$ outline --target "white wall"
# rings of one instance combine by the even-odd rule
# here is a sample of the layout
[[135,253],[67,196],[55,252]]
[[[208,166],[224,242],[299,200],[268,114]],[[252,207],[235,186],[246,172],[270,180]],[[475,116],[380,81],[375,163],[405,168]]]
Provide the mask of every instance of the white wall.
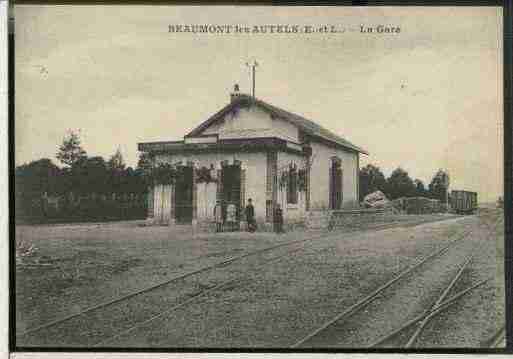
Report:
[[217,183],[213,182],[208,183],[197,183],[197,220],[213,220],[214,216],[214,209],[216,202],[217,187]]
[[267,112],[258,107],[253,106],[249,108],[240,108],[234,113],[230,113],[226,115],[223,121],[220,121],[203,131],[202,134],[218,134],[220,138],[237,138],[260,137],[276,137],[288,140],[294,142],[298,142],[298,131],[297,127],[286,121],[279,119],[272,119]]
[[[265,214],[266,204],[265,204],[267,160],[266,153],[240,153],[235,155],[223,153],[202,153],[190,154],[168,155],[158,155],[156,158],[156,163],[167,163],[174,164],[180,161],[185,165],[187,161],[193,161],[197,167],[205,167],[209,168],[212,163],[215,168],[219,168],[221,161],[228,160],[231,164],[235,158],[241,162],[241,166],[246,171],[245,192],[245,199],[252,198],[253,204],[255,208],[255,216],[259,219],[265,220]],[[210,210],[201,207],[200,198],[198,196],[198,219],[202,211],[206,213]],[[204,194],[209,200],[212,200],[212,194]],[[214,191],[213,203],[215,204],[215,193]],[[200,192],[201,187],[198,187],[198,195]]]
[[284,220],[287,222],[301,221],[306,213],[306,192],[298,192],[298,204],[287,204],[287,187],[280,188],[279,181],[280,183],[280,173],[289,167],[290,163],[296,164],[298,170],[305,168],[306,164],[304,156],[298,154],[279,152],[277,158],[278,180],[278,187],[277,200],[283,211]]
[[170,220],[171,208],[171,185],[155,185],[153,192],[154,200],[153,198],[154,212],[153,219],[156,223],[163,224],[168,224]]
[[358,185],[358,154],[327,146],[323,144],[312,141],[311,145],[312,149],[312,156],[313,162],[310,175],[311,183],[311,195],[310,199],[311,209],[317,209],[321,207],[329,208],[329,171],[331,164],[331,157],[336,156],[340,158],[342,162],[343,178],[342,188],[343,192],[343,205],[359,200],[357,191]]

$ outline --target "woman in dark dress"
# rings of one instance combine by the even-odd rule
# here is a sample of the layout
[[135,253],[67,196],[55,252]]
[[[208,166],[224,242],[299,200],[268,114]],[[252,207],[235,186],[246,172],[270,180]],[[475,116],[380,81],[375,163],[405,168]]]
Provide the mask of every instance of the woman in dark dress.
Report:
[[274,229],[276,233],[283,233],[283,214],[280,204],[276,204],[276,207],[274,213]]

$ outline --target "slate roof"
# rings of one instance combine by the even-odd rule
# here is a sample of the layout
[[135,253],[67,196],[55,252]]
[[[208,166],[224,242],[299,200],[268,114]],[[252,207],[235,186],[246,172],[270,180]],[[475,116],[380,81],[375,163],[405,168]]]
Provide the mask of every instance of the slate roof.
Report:
[[255,104],[266,110],[272,115],[295,125],[307,134],[327,141],[333,144],[368,155],[367,151],[351,143],[345,139],[337,135],[314,122],[301,116],[285,110],[261,100],[244,94],[240,94],[232,101],[208,119],[188,133],[185,137],[191,137],[199,135],[204,130],[217,121],[223,118],[228,113],[238,106],[246,104]]

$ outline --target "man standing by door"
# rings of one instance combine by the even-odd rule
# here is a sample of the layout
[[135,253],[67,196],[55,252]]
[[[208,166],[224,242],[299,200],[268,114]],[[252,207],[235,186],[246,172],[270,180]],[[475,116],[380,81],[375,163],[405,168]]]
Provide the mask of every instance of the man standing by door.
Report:
[[255,217],[254,212],[254,208],[252,204],[252,200],[253,199],[249,198],[248,203],[245,209],[245,213],[247,222],[248,231],[251,232],[255,232],[256,228]]
[[214,216],[216,224],[216,232],[222,232],[223,218],[223,210],[222,205],[220,200],[217,200],[214,209]]
[[274,229],[275,233],[279,234],[283,233],[283,214],[280,204],[276,204],[276,207],[274,211],[274,219],[273,217],[274,225]]

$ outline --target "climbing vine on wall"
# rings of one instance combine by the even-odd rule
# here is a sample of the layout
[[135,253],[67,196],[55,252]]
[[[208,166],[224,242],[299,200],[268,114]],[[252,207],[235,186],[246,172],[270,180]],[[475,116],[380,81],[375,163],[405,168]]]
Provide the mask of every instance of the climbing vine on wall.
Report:
[[[160,164],[147,171],[147,177],[155,184],[160,184],[165,185],[174,184],[178,176],[182,175],[182,171],[177,167],[167,163],[160,163]],[[203,166],[203,167],[195,169],[196,183],[209,183],[218,181],[212,175],[212,168],[208,168]]]
[[159,165],[155,166],[152,170],[150,175],[156,185],[157,184],[168,185],[174,183],[177,176],[178,172],[176,168],[170,164],[166,163],[160,163]]
[[300,169],[298,172],[297,181],[298,179],[298,185],[297,187],[300,192],[302,192],[306,191],[307,187],[307,173],[306,169]]
[[[306,169],[299,169],[297,173],[296,179],[297,181],[297,187],[298,191],[302,192],[306,191],[307,183],[307,173]],[[287,187],[289,183],[289,178],[290,174],[288,170],[283,170],[279,176],[279,181],[278,179],[280,189],[283,189]]]
[[281,172],[281,174],[279,178],[279,185],[280,189],[286,188],[288,183],[289,178],[289,174],[288,171],[284,170],[286,171]]
[[216,177],[215,179],[212,175],[212,168],[208,168],[204,166],[203,167],[196,169],[196,182],[199,183],[207,183],[216,182]]

